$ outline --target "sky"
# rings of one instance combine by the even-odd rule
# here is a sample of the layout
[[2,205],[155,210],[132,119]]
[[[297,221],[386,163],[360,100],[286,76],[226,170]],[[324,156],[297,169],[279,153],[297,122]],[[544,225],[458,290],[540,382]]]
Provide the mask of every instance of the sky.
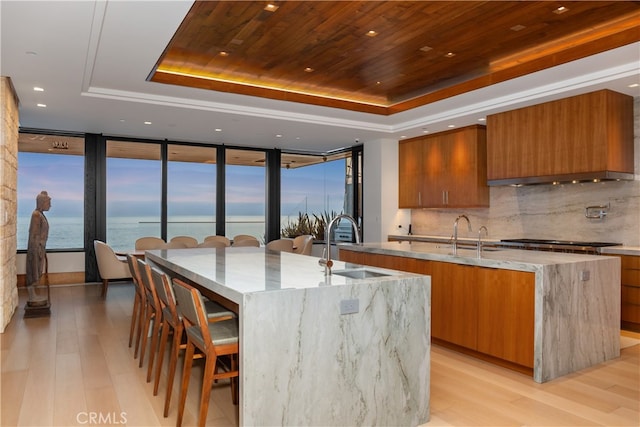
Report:
[[[18,216],[28,216],[34,210],[36,196],[45,189],[52,198],[52,206],[48,215],[81,217],[84,206],[84,158],[76,156],[20,152],[18,174]],[[160,216],[161,164],[156,160],[147,160],[107,158],[107,216]],[[296,169],[282,169],[281,181],[282,187],[282,215],[297,216],[298,212],[317,213],[334,210],[341,211],[344,197],[344,159]],[[198,163],[170,162],[168,168],[168,187],[169,215],[215,215],[215,165]],[[227,170],[226,215],[264,215],[265,202],[265,169],[261,167],[228,165]]]

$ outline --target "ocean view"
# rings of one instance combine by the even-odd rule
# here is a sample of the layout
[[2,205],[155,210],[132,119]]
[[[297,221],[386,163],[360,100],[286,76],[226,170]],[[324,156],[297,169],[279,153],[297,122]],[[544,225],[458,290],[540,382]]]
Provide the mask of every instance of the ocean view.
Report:
[[[110,217],[107,224],[107,242],[115,250],[124,251],[133,249],[137,238],[145,236],[160,236],[160,223],[158,217]],[[83,217],[66,217],[62,218],[51,215],[47,215],[50,227],[47,249],[83,248],[84,234]],[[170,219],[167,226],[168,237],[183,235],[192,236],[201,241],[207,236],[215,234],[216,224],[213,218],[209,216],[177,216]],[[265,220],[263,216],[232,216],[227,219],[226,226],[226,235],[231,238],[238,234],[247,234],[255,236],[260,241],[264,241],[264,226]],[[27,250],[28,230],[30,217],[18,217],[17,244],[19,250]],[[282,217],[282,224],[286,225],[290,219],[294,221],[297,217]]]

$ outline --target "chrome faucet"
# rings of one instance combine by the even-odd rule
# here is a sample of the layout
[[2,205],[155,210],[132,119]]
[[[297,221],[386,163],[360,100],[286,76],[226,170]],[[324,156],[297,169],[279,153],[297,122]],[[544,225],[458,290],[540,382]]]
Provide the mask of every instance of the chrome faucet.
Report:
[[485,232],[485,236],[488,236],[488,231],[487,227],[483,225],[479,229],[478,234],[477,253],[477,258],[482,258],[482,250],[483,244],[481,238],[482,233],[483,229]]
[[452,251],[453,255],[457,255],[457,250],[458,230],[458,226],[459,220],[463,218],[467,221],[468,227],[468,231],[471,233],[472,229],[469,218],[465,215],[463,214],[459,216],[455,220],[454,224],[454,228],[452,246]]
[[359,233],[358,226],[355,220],[350,216],[346,214],[340,214],[332,219],[327,226],[325,230],[326,254],[326,258],[319,259],[319,264],[325,266],[325,276],[331,275],[331,269],[333,262],[331,259],[331,250],[330,248],[331,244],[330,240],[332,227],[338,222],[343,219],[348,220],[351,224],[354,231],[355,237],[355,243],[358,244],[360,243],[360,238]]

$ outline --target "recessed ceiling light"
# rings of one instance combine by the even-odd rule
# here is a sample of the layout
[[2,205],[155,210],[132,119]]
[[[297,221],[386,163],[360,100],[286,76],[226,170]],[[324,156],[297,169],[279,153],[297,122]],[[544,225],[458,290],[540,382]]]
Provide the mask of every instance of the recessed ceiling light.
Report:
[[38,102],[37,107],[45,108],[46,106],[46,104],[39,103]]
[[447,126],[449,127],[447,128],[453,128],[456,126],[452,124]]
[[400,136],[401,139],[405,139],[408,138],[404,135]]
[[219,56],[225,57],[229,56],[229,53],[225,51],[220,51],[219,54]]
[[220,128],[216,128],[215,130],[216,132],[220,132],[223,130]]
[[126,122],[125,121],[125,119],[120,119],[119,121],[122,123]]
[[422,132],[426,134],[427,133],[429,133],[429,130],[425,129],[423,129]]
[[304,70],[305,72],[310,73],[314,71],[314,69],[310,67],[306,67]]
[[433,49],[432,47],[428,46],[426,46],[426,45],[422,47],[418,50],[425,52],[427,52]]
[[455,56],[456,54],[452,52],[447,52],[449,53],[445,54],[445,58],[446,57],[450,58]]
[[557,8],[552,12],[556,14],[561,14],[567,12],[569,9],[567,7],[561,6]]
[[518,24],[510,28],[513,31],[522,31],[520,30],[527,28],[523,25]]
[[40,87],[37,87],[37,86],[32,89],[35,91],[40,92],[44,92],[44,89]]
[[640,84],[636,83],[630,85],[627,87],[632,88],[640,86]]
[[146,125],[150,125],[153,123],[150,121],[145,121],[144,124]]
[[486,118],[479,118],[478,121],[486,121]]
[[281,134],[277,134],[276,136],[277,138],[281,138],[283,136]]
[[270,3],[264,7],[264,10],[271,12],[274,12],[280,7],[274,4]]
[[374,37],[378,35],[378,33],[377,32],[373,30],[370,30],[365,34],[369,37]]

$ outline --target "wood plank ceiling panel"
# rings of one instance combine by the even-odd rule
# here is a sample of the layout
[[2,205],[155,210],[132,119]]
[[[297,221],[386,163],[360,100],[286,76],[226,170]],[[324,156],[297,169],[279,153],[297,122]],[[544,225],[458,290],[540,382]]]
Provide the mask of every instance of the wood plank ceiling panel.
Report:
[[[484,86],[640,40],[640,3],[636,1],[289,1],[272,2],[278,9],[271,12],[262,1],[196,1],[188,13],[149,77],[153,81],[336,107],[381,114],[392,114],[454,94]],[[561,13],[556,9],[561,6],[566,9]]]

